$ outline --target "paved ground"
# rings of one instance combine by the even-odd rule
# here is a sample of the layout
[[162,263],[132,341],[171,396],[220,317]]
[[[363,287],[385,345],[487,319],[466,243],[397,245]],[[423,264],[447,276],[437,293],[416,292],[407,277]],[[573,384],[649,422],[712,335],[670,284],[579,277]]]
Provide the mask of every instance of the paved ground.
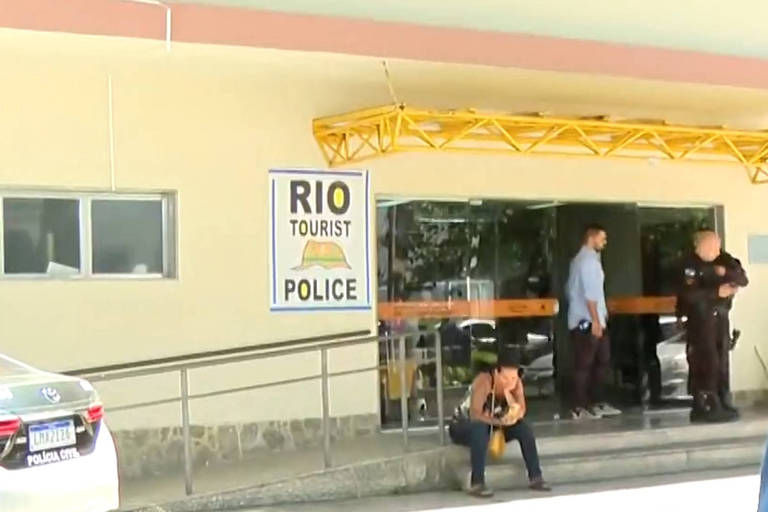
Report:
[[[196,493],[203,493],[236,489],[282,479],[323,469],[323,451],[319,448],[310,448],[300,451],[273,453],[266,453],[261,456],[241,461],[199,468],[194,471],[194,489]],[[138,480],[121,481],[121,503],[123,508],[154,503],[160,503],[184,498],[184,478],[182,472],[174,472]],[[367,460],[384,459],[403,452],[403,443],[402,436],[396,432],[369,437],[342,441],[332,444],[332,462],[334,466],[343,466]],[[440,445],[435,430],[425,432],[412,432],[409,438],[409,453],[436,448]]]
[[491,500],[478,500],[457,492],[434,493],[304,505],[292,505],[251,509],[246,512],[355,512],[363,510],[367,512],[418,512],[436,510],[459,510],[463,512],[507,512],[513,510],[523,512],[575,511],[586,510],[593,512],[647,512],[654,510],[661,512],[696,510],[700,512],[729,511],[750,512],[756,510],[759,481],[759,468],[697,473],[561,486],[546,496],[528,491],[499,493]]

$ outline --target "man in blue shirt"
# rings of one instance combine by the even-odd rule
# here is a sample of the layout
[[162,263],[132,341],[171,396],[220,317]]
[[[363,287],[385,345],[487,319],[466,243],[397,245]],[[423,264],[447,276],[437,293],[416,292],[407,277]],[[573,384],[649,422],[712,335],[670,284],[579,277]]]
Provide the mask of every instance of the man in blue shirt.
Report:
[[604,291],[604,275],[600,254],[607,243],[607,233],[601,225],[593,224],[586,228],[581,249],[571,261],[569,275],[566,289],[568,300],[568,325],[573,346],[574,358],[573,394],[571,415],[573,419],[587,419],[614,416],[622,413],[602,400],[603,383],[610,366],[610,342],[607,332],[607,321],[608,315]]

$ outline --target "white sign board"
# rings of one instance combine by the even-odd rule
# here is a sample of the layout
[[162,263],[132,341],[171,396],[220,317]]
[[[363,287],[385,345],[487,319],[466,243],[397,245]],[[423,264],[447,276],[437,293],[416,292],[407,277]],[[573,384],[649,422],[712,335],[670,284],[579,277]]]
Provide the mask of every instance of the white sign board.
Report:
[[271,278],[270,301],[272,311],[332,310],[368,310],[372,308],[369,258],[369,177],[367,171],[335,171],[288,169],[278,169],[269,171],[270,191],[270,274]]

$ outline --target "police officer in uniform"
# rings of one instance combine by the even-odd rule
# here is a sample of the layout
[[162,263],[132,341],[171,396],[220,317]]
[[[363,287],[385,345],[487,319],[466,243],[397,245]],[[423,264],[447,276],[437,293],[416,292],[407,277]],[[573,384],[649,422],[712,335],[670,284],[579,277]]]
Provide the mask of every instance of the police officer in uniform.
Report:
[[[729,314],[733,304],[735,293],[727,297],[718,300],[715,307],[718,314],[718,324],[717,339],[719,344],[720,366],[720,372],[718,394],[724,410],[738,415],[738,411],[733,405],[730,392],[729,351],[733,349],[740,334],[737,330],[731,334]],[[735,290],[747,286],[749,281],[740,261],[725,251],[722,251],[715,261],[715,273],[721,283],[729,283]]]
[[748,285],[746,274],[739,261],[721,249],[721,241],[718,235],[711,231],[702,231],[695,235],[695,253],[685,260],[683,266],[683,279],[678,296],[678,316],[687,316],[687,350],[690,388],[694,398],[694,403],[691,413],[691,421],[697,422],[702,421],[712,422],[729,421],[737,417],[738,412],[732,405],[729,393],[729,351],[732,347],[728,317],[734,296],[739,288]]

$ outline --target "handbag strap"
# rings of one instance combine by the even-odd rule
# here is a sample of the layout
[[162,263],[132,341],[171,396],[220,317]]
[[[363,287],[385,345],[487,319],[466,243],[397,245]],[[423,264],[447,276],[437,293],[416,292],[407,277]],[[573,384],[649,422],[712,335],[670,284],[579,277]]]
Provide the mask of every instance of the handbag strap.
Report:
[[[495,380],[493,374],[493,368],[490,373],[491,381],[491,409],[490,413],[491,417],[491,421],[493,420],[493,416],[495,409]],[[493,424],[489,425],[491,436],[493,433]]]

